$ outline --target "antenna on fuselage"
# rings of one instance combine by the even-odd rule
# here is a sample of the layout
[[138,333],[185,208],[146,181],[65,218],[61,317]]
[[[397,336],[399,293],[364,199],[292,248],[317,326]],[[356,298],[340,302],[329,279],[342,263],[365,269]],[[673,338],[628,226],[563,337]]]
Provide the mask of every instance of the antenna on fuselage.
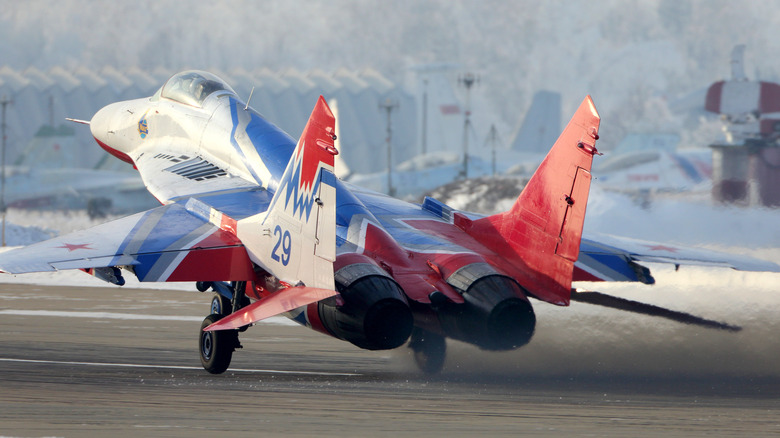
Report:
[[249,98],[247,100],[244,110],[247,111],[249,106],[249,103],[251,100],[255,87],[253,86],[251,91],[250,92]]
[[66,121],[68,121],[72,122],[86,125],[90,125],[90,121],[83,120],[71,118],[65,118]]

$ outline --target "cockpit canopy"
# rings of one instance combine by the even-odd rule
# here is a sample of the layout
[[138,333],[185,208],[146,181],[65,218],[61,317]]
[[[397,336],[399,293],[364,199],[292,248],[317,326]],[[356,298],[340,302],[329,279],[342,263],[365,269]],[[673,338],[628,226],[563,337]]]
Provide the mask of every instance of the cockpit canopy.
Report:
[[179,73],[173,76],[164,84],[159,93],[161,97],[169,99],[192,106],[201,107],[205,99],[210,95],[218,91],[224,91],[235,94],[235,91],[220,78],[210,73],[202,71],[191,70]]

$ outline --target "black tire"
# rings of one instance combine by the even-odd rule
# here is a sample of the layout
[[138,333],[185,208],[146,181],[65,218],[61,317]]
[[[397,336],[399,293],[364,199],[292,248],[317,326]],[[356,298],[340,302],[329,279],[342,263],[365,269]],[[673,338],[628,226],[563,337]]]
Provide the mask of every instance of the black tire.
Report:
[[211,288],[213,284],[212,282],[207,282],[199,281],[197,282],[196,283],[196,289],[200,292],[205,292]]
[[210,314],[218,314],[224,316],[229,315],[232,311],[232,305],[231,300],[219,294],[215,294],[212,300],[210,310]]
[[206,317],[202,323],[199,338],[199,343],[198,347],[200,354],[201,363],[205,370],[212,374],[220,374],[226,371],[230,364],[233,352],[237,343],[237,332],[234,330],[222,330],[218,331],[204,332],[203,329],[208,326],[221,319],[224,315],[213,314]]
[[435,333],[415,327],[412,332],[409,347],[412,349],[415,361],[419,369],[426,374],[438,374],[443,368],[446,356],[446,341],[444,337]]

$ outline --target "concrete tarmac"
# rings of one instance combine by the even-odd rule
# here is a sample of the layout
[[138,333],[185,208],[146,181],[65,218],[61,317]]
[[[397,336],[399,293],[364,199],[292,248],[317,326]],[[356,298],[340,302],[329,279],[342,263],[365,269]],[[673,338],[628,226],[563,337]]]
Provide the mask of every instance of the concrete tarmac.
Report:
[[[370,352],[277,319],[251,328],[240,337],[245,348],[236,352],[230,371],[214,377],[201,369],[197,351],[197,333],[212,295],[173,290],[159,291],[104,287],[81,288],[2,284],[0,292],[0,436],[38,437],[175,436],[200,437],[229,436],[582,436],[768,436],[780,434],[780,377],[770,372],[732,370],[709,372],[696,362],[690,368],[673,366],[674,358],[646,366],[609,358],[636,354],[630,349],[621,353],[621,345],[632,345],[630,337],[604,341],[615,354],[601,354],[607,365],[589,364],[589,355],[580,352],[588,337],[578,329],[615,313],[596,313],[586,323],[587,306],[541,312],[536,339],[525,349],[507,354],[485,353],[464,344],[449,343],[452,355],[442,375],[430,377],[417,373],[405,347],[392,352]],[[757,352],[758,360],[776,360],[774,353]],[[566,338],[570,343],[558,343],[553,354],[548,340]],[[708,347],[693,351],[712,363]],[[563,326],[561,312],[570,312],[572,326]],[[651,356],[675,355],[663,349]],[[688,350],[679,352],[679,358],[692,353]]]

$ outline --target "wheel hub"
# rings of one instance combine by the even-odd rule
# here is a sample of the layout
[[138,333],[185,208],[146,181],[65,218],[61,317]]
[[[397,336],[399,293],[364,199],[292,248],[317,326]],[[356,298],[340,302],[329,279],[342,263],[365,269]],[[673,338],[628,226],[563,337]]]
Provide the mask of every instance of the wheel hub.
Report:
[[212,353],[213,347],[213,338],[212,340],[213,334],[210,332],[208,332],[203,334],[201,345],[202,354],[206,360],[210,359]]

